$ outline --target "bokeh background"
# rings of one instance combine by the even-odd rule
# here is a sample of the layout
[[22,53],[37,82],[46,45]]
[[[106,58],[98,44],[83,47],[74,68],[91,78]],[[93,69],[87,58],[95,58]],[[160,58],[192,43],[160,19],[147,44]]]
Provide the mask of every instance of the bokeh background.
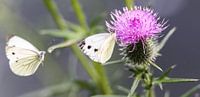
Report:
[[[41,50],[45,50],[52,45],[63,41],[63,39],[40,35],[39,32],[44,29],[55,29],[56,27],[55,23],[45,7],[42,0],[0,0],[0,97],[15,97],[41,89],[48,87],[53,85],[62,83],[71,78],[75,78],[87,80],[89,78],[77,60],[73,55],[70,49],[68,48],[59,49],[51,54],[47,54],[47,56],[43,66],[42,64],[37,71],[33,76],[25,77],[20,77],[15,75],[10,71],[8,61],[5,55],[5,50],[6,40],[8,36],[14,34],[22,37],[28,40]],[[177,66],[169,76],[175,77],[200,78],[200,50],[200,24],[200,11],[199,0],[138,0],[135,4],[145,6],[150,6],[155,9],[156,13],[157,11],[161,17],[169,21],[169,28],[162,34],[165,35],[168,30],[176,25],[177,31],[175,32],[167,43],[165,47],[161,50],[162,56],[158,58],[157,63],[165,70],[172,65],[176,64]],[[106,14],[101,23],[104,24],[104,20],[108,19],[109,15],[108,14],[115,9],[120,9],[125,6],[123,0],[78,0],[82,3],[82,7],[86,14],[88,23],[92,18],[101,14],[102,13]],[[125,70],[122,64],[116,64],[114,65],[105,66],[108,75],[112,82],[116,85],[121,85],[130,88],[132,83],[132,79],[127,78],[131,74]],[[185,92],[191,88],[199,84],[199,82],[195,82],[191,83],[169,84],[164,84],[164,91],[163,91],[156,87],[157,95],[159,97],[163,97],[164,92],[165,91],[169,91],[172,97],[178,97]],[[64,16],[64,18],[74,23],[78,23],[76,19],[70,4],[70,0],[55,0],[59,6],[60,10]],[[116,47],[112,60],[121,58],[119,57],[117,48]],[[162,72],[155,70],[155,75],[160,75]],[[82,97],[87,97],[87,93],[82,93]]]

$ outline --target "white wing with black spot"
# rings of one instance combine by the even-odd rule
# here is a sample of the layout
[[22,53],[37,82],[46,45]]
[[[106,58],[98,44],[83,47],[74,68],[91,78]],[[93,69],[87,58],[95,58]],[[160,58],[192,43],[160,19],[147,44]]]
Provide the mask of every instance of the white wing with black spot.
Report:
[[14,74],[21,76],[28,76],[34,74],[37,69],[41,63],[44,59],[44,55],[45,53],[44,51],[40,51],[32,45],[32,44],[25,40],[17,36],[12,36],[7,43],[5,50],[6,50],[6,55],[9,60],[9,64],[10,68]]
[[79,45],[83,52],[84,53],[89,56],[92,60],[97,62],[104,63],[110,59],[114,48],[115,42],[115,34],[107,33],[99,33],[101,34],[96,34],[88,37],[79,44],[81,45]]

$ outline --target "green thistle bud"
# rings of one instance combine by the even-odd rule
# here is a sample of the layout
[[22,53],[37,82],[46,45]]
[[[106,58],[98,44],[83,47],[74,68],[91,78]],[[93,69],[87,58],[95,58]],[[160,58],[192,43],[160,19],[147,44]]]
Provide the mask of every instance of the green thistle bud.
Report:
[[126,62],[126,64],[131,65],[142,65],[140,64],[146,65],[154,61],[155,59],[158,55],[155,49],[155,47],[157,43],[154,39],[146,39],[148,40],[143,40],[137,41],[139,42],[135,44],[131,44],[125,47],[124,47],[120,50],[122,50],[123,59],[124,58]]

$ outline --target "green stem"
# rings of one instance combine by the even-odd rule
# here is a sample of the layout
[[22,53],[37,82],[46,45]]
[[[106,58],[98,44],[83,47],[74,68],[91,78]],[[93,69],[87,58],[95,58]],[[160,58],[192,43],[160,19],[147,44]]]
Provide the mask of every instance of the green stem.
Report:
[[[66,25],[66,24],[65,20],[64,20],[59,12],[57,7],[54,1],[52,0],[44,0],[44,2],[53,18],[56,23],[60,29],[63,29],[61,30],[65,29]],[[95,77],[97,77],[97,73],[94,71],[93,67],[89,65],[89,63],[83,54],[80,52],[78,47],[74,45],[71,47],[73,51],[82,64],[84,69],[85,69],[91,78],[92,78],[96,83],[98,78]]]
[[95,83],[98,83],[98,79],[99,79],[98,75],[93,66],[91,65],[90,64],[87,60],[88,60],[80,51],[80,50],[76,45],[72,45],[71,47],[73,52],[77,58],[78,58],[81,63],[83,67],[87,72],[89,76],[93,79]]
[[46,5],[46,6],[50,13],[57,25],[59,29],[63,29],[62,30],[67,28],[67,27],[66,23],[64,19],[58,10],[56,3],[52,0],[43,0],[45,5]]
[[153,87],[152,87],[148,89],[146,91],[146,97],[155,97]]
[[133,7],[134,3],[134,0],[125,0],[125,3],[129,10],[130,9],[135,7]]
[[112,94],[112,90],[109,84],[107,76],[105,72],[105,70],[102,64],[94,62],[93,63],[94,67],[97,72],[99,76],[99,82],[100,80],[99,85],[99,86],[101,89],[103,94]]
[[[146,97],[155,97],[154,92],[154,88],[153,84],[154,86],[153,82],[153,78],[150,68],[151,70],[150,66],[145,67],[149,69],[148,70],[146,74],[145,75],[144,82],[146,89]],[[145,83],[145,81],[146,81],[146,82]]]
[[79,0],[71,0],[71,4],[76,15],[76,17],[77,17],[79,22],[81,26],[85,29],[86,33],[88,33],[88,27],[84,13],[79,2],[77,1]]
[[139,73],[135,78],[135,79],[132,86],[130,91],[127,97],[132,97],[134,95],[135,91],[138,86],[141,79],[141,75]]
[[[103,65],[95,62],[94,62],[93,66],[94,65],[93,69],[95,73],[96,72],[98,76],[94,76],[97,78],[95,78],[96,82],[96,85],[99,87],[103,94],[112,94],[112,90],[110,86],[107,78],[105,72],[104,67],[102,66]],[[81,8],[81,6],[79,2],[77,1],[79,0],[71,0],[71,4],[78,19],[81,26],[81,27],[85,29],[85,33],[88,33],[88,27],[84,13]],[[83,66],[86,67],[86,66],[87,65]],[[86,70],[88,71],[87,68]]]
[[[91,66],[87,59],[81,52],[79,48],[75,45],[72,45],[71,48],[76,57],[78,58],[81,63],[83,67],[91,78],[102,92],[105,94],[112,94],[112,91],[109,84],[108,80],[106,76],[105,71],[102,65],[100,64],[94,65],[98,67]],[[67,25],[65,20],[64,20],[60,14],[56,5],[54,1],[52,0],[44,0],[44,2],[53,18],[55,21],[57,25],[61,30],[66,29]],[[71,0],[72,5],[75,12],[80,23],[82,28],[86,31],[87,34],[88,28],[85,17],[82,10],[81,9],[80,5],[77,0]]]

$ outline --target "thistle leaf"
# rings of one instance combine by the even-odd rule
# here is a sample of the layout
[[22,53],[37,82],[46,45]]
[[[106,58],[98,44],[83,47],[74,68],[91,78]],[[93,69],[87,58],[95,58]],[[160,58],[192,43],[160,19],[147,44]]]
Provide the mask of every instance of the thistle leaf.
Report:
[[77,33],[70,30],[62,30],[54,29],[50,29],[48,30],[42,30],[41,29],[40,34],[44,35],[48,35],[61,38],[72,39],[79,37],[84,37],[84,33]]
[[167,91],[166,93],[165,91],[164,97],[170,97],[170,93]]
[[66,22],[69,27],[69,29],[70,29],[75,32],[79,32],[84,31],[82,27],[71,22],[67,21]]
[[161,82],[160,84],[158,84],[161,90],[163,90],[163,86]]
[[174,69],[176,65],[173,65],[169,68],[168,69],[166,72],[165,71],[161,77],[160,76],[158,80],[161,80],[168,76],[169,73]]
[[133,84],[129,93],[127,97],[133,97],[133,96],[135,93],[135,91],[138,86],[141,79],[141,75],[140,74],[136,76],[134,80]]
[[161,39],[163,40],[158,44],[156,48],[157,48],[157,52],[159,52],[164,46],[172,34],[176,31],[176,27],[175,27],[173,28],[172,28],[164,38],[165,39]]
[[41,89],[28,93],[27,93],[23,95],[17,97],[53,97],[55,95],[60,95],[66,93],[67,92],[68,94],[73,87],[77,87],[74,83],[70,81],[71,82],[67,82],[60,84],[56,85],[47,87],[48,88]]
[[130,91],[126,88],[122,86],[117,86],[117,89],[123,92],[128,94],[129,92]]
[[161,80],[158,80],[154,82],[158,84],[163,83],[174,83],[187,82],[192,82],[199,81],[199,79],[195,79],[183,78],[172,78],[166,77]]
[[80,40],[76,39],[78,40],[75,39],[73,40],[68,40],[63,42],[49,47],[48,50],[49,53],[52,53],[55,49],[67,47],[78,42]]
[[124,95],[94,95],[96,96],[91,96],[94,97],[128,97]]
[[198,90],[200,90],[200,84],[196,86],[191,89],[182,95],[181,97],[190,97]]
[[150,62],[150,64],[162,72],[163,72],[162,68],[160,67],[156,64],[152,62]]
[[126,61],[125,60],[119,59],[120,60],[116,60],[107,62],[104,64],[102,65],[108,65],[121,63]]
[[56,37],[63,37],[61,38],[65,37],[68,37],[68,33],[75,33],[68,30],[64,30],[52,29],[48,29],[46,30],[41,30],[40,33],[42,35],[48,35]]

